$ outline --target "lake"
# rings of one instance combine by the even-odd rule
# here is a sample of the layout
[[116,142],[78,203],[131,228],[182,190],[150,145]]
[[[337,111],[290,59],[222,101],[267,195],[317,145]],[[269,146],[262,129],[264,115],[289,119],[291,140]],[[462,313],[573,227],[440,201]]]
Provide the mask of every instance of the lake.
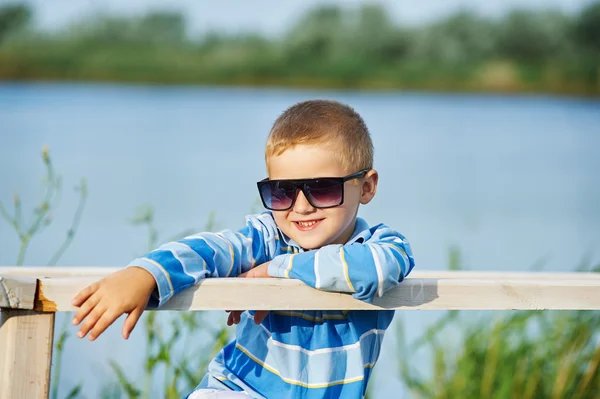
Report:
[[[43,195],[41,149],[48,144],[54,167],[63,177],[63,193],[50,226],[32,242],[25,265],[45,265],[64,239],[78,198],[72,189],[83,176],[88,180],[89,197],[80,227],[71,246],[58,264],[65,266],[122,266],[147,249],[147,232],[129,222],[139,205],[152,205],[161,242],[190,227],[201,230],[214,210],[217,228],[240,228],[247,213],[259,210],[255,182],[265,177],[263,147],[271,124],[283,109],[299,101],[314,98],[334,99],[350,104],[364,117],[375,143],[375,166],[381,177],[376,199],[359,212],[370,223],[384,222],[408,236],[419,270],[437,270],[447,268],[449,248],[458,247],[462,254],[462,267],[475,270],[527,270],[534,267],[552,271],[571,271],[586,262],[600,263],[600,104],[599,100],[537,96],[470,95],[401,92],[313,91],[307,90],[30,83],[0,85],[0,201],[11,210],[14,191],[18,192],[28,213]],[[70,340],[65,355],[61,389],[85,380],[85,397],[95,397],[103,382],[113,376],[106,362],[111,357],[122,363],[132,377],[142,374],[139,327],[127,343],[119,338],[120,326],[111,328],[97,343]],[[18,252],[18,239],[9,225],[0,219],[0,265],[14,265]],[[409,337],[416,337],[443,312],[409,312],[402,315]],[[382,381],[395,376],[394,350],[384,350],[375,378]],[[401,384],[393,380],[375,388],[376,398],[401,391]],[[225,314],[217,313],[212,318],[221,322]],[[385,344],[393,349],[393,337],[388,337]]]

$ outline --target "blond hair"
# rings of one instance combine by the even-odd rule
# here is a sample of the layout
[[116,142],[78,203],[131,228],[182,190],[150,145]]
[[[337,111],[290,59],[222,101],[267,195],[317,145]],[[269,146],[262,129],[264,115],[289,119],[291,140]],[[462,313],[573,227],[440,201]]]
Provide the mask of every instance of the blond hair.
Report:
[[345,169],[350,173],[360,170],[373,168],[373,144],[367,127],[361,116],[350,106],[332,100],[311,100],[298,103],[285,110],[276,120],[269,134],[266,145],[265,158],[268,166],[269,157],[281,155],[284,151],[300,144],[331,144]]

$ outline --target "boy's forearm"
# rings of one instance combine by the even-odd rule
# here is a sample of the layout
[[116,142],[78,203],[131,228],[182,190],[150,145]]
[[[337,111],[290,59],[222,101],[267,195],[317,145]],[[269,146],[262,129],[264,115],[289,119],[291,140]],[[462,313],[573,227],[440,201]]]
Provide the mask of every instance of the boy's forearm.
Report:
[[414,263],[403,245],[397,242],[378,242],[373,243],[346,245],[329,245],[318,250],[289,255],[283,255],[276,257],[271,261],[268,271],[272,277],[296,278],[315,288],[328,291],[352,293],[355,298],[371,303],[376,295],[380,296],[388,290],[396,286],[410,271]]
[[150,307],[160,307],[174,295],[208,277],[234,277],[248,270],[256,264],[265,262],[265,258],[256,230],[248,226],[238,232],[230,231],[225,231],[218,233],[203,233],[190,236],[176,242],[168,243],[142,257],[133,260],[128,266],[135,266],[143,268],[153,276],[156,282],[157,291],[151,298]]
[[377,289],[378,279],[372,259],[366,256],[365,248],[362,248],[361,254],[362,264],[360,268],[355,268],[356,250],[348,263],[348,246],[336,245],[330,245],[316,250],[295,254],[278,256],[271,261],[268,271],[271,276],[278,277],[299,279],[311,287],[326,291],[351,293],[355,298],[366,301],[371,302]]

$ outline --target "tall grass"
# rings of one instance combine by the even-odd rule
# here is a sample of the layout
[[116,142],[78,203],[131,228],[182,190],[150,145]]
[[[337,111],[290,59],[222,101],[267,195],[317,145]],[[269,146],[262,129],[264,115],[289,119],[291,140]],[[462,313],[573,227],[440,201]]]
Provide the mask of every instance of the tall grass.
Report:
[[[60,201],[62,193],[62,176],[55,172],[48,147],[44,146],[41,153],[45,171],[45,175],[41,182],[44,187],[44,193],[39,203],[33,210],[30,220],[24,217],[20,195],[16,191],[13,198],[13,210],[9,211],[0,201],[0,217],[13,229],[19,240],[19,251],[15,262],[16,266],[22,266],[31,243],[34,238],[42,233],[53,221],[53,216]],[[86,181],[83,177],[79,184],[74,189],[79,195],[78,204],[73,213],[70,226],[63,241],[46,264],[54,267],[72,243],[81,221],[87,200],[88,191]],[[70,335],[68,321],[72,317],[71,313],[66,313],[61,329],[55,334],[59,337],[55,340],[55,347],[53,353],[53,373],[50,396],[53,399],[58,399],[58,388],[62,367],[62,358],[64,351],[65,343]],[[82,382],[73,386],[66,398],[73,398],[78,396],[82,389]]]
[[[405,335],[405,327],[400,316],[398,320],[397,341],[398,346],[399,378],[415,398],[450,398],[579,399],[600,399],[600,311],[526,311],[470,313],[450,311],[430,327],[423,336],[413,342],[408,342]],[[414,365],[416,359],[426,359],[426,370],[418,370]],[[599,272],[600,267],[588,268]],[[472,318],[476,314],[480,315],[478,319]]]

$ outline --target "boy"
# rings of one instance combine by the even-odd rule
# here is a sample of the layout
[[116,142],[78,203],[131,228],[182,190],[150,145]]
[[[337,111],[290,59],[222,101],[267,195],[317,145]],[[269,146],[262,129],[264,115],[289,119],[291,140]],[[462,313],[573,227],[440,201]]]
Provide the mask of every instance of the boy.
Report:
[[[369,302],[395,286],[406,277],[414,265],[410,246],[402,235],[382,224],[369,227],[365,221],[357,217],[359,205],[370,203],[376,192],[378,174],[373,168],[373,145],[365,122],[351,107],[333,101],[316,100],[299,103],[286,110],[275,122],[268,137],[265,154],[268,178],[257,183],[261,199],[268,212],[247,218],[247,225],[238,231],[196,234],[166,245],[130,263],[128,267],[81,291],[72,302],[80,308],[73,320],[75,326],[85,319],[78,333],[80,338],[89,333],[92,341],[121,315],[128,312],[122,332],[126,340],[146,306],[160,306],[175,294],[207,277],[263,277],[296,278],[317,289],[351,293],[355,298]],[[384,332],[392,321],[394,310],[376,311],[318,311],[230,312],[227,325],[237,324],[236,339],[222,350],[210,364],[207,374],[190,397],[321,398],[363,398],[369,377],[379,355]]]

